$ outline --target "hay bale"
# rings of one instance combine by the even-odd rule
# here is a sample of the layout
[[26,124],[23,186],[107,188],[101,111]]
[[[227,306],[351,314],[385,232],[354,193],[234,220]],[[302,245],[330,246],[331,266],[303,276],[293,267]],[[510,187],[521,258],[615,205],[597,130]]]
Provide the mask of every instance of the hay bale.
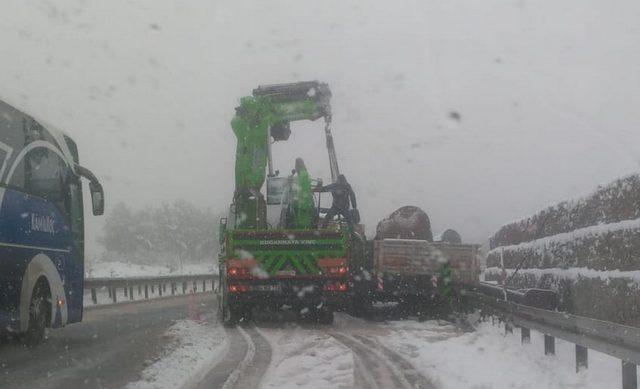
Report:
[[375,240],[386,239],[416,239],[425,240],[431,242],[433,239],[429,217],[424,211],[417,207],[413,206],[405,206],[396,210],[388,217],[379,222],[376,229]]
[[487,267],[501,267],[500,257],[503,256],[505,268],[559,268],[582,267],[598,270],[616,270],[627,271],[640,269],[640,219],[606,225],[595,226],[516,245],[495,248],[488,253],[487,260]]
[[605,186],[600,187],[590,195],[581,199],[566,201],[550,207],[532,216],[506,225],[499,229],[490,240],[490,249],[502,246],[514,245],[594,225],[606,223],[606,224],[640,218],[640,175],[634,174],[617,180]]

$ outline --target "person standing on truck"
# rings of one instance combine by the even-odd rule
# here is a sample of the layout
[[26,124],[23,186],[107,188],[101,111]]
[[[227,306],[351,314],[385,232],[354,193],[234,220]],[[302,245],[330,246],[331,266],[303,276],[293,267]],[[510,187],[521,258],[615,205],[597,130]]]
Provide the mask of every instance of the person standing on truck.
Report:
[[[331,208],[329,209],[323,222],[321,228],[326,228],[329,222],[337,215],[342,215],[348,224],[351,226],[359,221],[357,210],[357,205],[355,193],[343,174],[339,174],[336,182],[316,189],[319,192],[331,192],[333,200]],[[353,206],[354,214],[356,221],[350,211],[350,206]]]

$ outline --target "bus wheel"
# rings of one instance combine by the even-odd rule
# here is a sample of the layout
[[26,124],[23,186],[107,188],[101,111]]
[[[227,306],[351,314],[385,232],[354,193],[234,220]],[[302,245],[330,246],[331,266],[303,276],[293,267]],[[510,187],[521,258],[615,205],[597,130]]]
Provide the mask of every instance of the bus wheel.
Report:
[[24,338],[26,344],[33,345],[40,343],[44,337],[45,333],[45,329],[49,323],[49,319],[51,314],[50,310],[51,308],[49,300],[48,289],[45,283],[39,281],[32,294],[29,312],[29,317],[28,328]]

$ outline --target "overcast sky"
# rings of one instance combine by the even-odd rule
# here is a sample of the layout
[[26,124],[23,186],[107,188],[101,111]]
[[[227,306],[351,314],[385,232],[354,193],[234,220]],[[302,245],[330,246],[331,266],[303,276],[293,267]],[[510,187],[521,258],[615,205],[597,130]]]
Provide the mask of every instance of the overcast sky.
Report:
[[[333,92],[334,134],[341,167],[358,194],[360,212],[370,233],[380,219],[401,205],[421,206],[431,216],[434,232],[455,227],[465,240],[483,242],[501,225],[555,202],[589,192],[599,184],[640,169],[640,2],[635,0],[601,1],[475,1],[313,1],[55,0],[3,0],[0,28],[0,98],[67,131],[78,143],[81,161],[104,182],[108,208],[120,200],[137,207],[181,198],[222,211],[231,202],[235,141],[229,125],[239,99],[260,84],[317,79],[329,83]],[[329,176],[321,122],[294,125],[291,141],[276,148],[279,170],[290,171],[295,157],[303,156],[313,175]],[[89,242],[101,232],[100,220],[88,217]],[[92,243],[88,249],[95,253],[101,248]]]

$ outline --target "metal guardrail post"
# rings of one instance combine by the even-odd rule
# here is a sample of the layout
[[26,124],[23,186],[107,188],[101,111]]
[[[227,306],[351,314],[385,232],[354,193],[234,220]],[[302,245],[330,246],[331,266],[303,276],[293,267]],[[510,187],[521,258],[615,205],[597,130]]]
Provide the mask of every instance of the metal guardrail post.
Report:
[[509,322],[505,322],[505,334],[512,333],[513,333],[513,327]]
[[530,344],[531,340],[530,329],[525,327],[521,327],[521,343],[524,344]]
[[622,389],[637,389],[637,365],[631,362],[629,362],[622,360]]
[[[622,389],[638,389],[637,380],[637,367],[640,362],[640,328],[592,318],[579,316],[574,314],[503,301],[493,296],[475,292],[471,292],[472,297],[496,312],[503,312],[505,316],[521,328],[522,343],[530,341],[530,328],[544,334],[545,355],[555,355],[555,337],[575,344],[576,364],[576,372],[588,367],[588,350],[592,349],[621,360]],[[492,315],[490,319],[495,320],[496,315]],[[503,316],[498,313],[498,317]]]
[[552,336],[545,334],[544,337],[545,355],[555,355],[555,338]]
[[587,369],[588,367],[588,348],[584,347],[580,345],[576,344],[575,346],[576,366],[576,372],[578,372],[582,369]]
[[[136,301],[135,294],[136,285],[138,290],[138,299],[142,299],[142,291],[144,287],[144,299],[149,299],[166,295],[178,295],[178,283],[182,283],[183,295],[191,292],[198,293],[207,292],[207,282],[211,282],[211,290],[215,291],[215,279],[209,274],[198,274],[196,275],[164,276],[146,277],[114,278],[89,278],[85,279],[84,291],[87,297],[90,298],[94,305],[98,305],[98,299],[97,292],[99,288],[102,292],[106,289],[109,299],[113,303],[118,303],[118,289],[122,287],[122,294],[124,300],[129,301]],[[156,286],[158,289],[157,293],[155,290]],[[149,286],[151,289],[151,294],[149,291]],[[203,285],[199,285],[201,281]]]

